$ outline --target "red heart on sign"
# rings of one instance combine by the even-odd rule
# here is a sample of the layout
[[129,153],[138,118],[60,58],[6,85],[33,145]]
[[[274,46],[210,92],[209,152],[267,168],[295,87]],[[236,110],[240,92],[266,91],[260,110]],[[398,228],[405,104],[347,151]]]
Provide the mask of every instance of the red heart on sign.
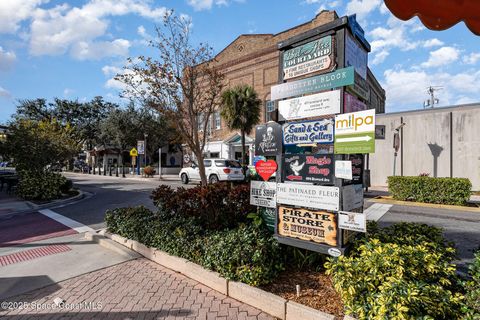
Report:
[[277,168],[277,163],[273,160],[263,161],[265,160],[259,160],[255,165],[256,170],[259,175],[261,176],[264,181],[268,181],[269,178],[276,172]]

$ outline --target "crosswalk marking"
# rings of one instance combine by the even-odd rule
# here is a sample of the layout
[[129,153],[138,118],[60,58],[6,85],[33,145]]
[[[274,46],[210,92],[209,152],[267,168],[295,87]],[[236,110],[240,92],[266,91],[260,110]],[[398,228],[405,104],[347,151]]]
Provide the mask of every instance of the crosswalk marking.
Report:
[[79,233],[87,232],[90,231],[94,231],[93,229],[76,221],[64,216],[57,213],[49,209],[42,209],[44,210],[39,210],[40,213],[66,226],[74,230]]

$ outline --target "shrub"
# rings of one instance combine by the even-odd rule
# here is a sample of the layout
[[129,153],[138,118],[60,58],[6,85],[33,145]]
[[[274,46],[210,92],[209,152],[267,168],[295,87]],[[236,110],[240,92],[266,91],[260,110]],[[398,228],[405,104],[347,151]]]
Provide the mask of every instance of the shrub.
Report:
[[52,200],[61,197],[62,189],[67,183],[67,179],[63,176],[59,174],[51,172],[41,172],[21,171],[19,174],[19,182],[17,186],[17,195],[26,200]]
[[412,177],[392,176],[388,178],[388,184],[389,190],[393,198],[397,200],[414,201],[420,202],[442,204],[463,205],[468,201],[471,194],[472,185],[468,178],[435,178],[426,176]]
[[106,211],[105,220],[107,227],[110,232],[115,233],[127,238],[139,241],[147,245],[150,245],[157,231],[153,224],[158,220],[156,213],[143,206],[134,207],[120,208]]
[[210,185],[194,187],[190,189],[180,188],[174,191],[171,187],[163,185],[153,191],[151,197],[157,207],[161,210],[186,217],[196,217],[201,226],[207,229],[217,229],[230,228],[235,226],[240,222],[245,222],[248,213],[255,210],[249,203],[249,185],[241,185],[233,186],[227,183],[218,183]]
[[476,320],[480,319],[480,251],[477,251],[473,262],[469,268],[469,274],[472,278],[468,281],[464,282],[465,298],[465,305],[464,310],[467,314],[465,319],[469,319]]
[[144,169],[144,174],[147,176],[153,176],[155,173],[155,169],[151,166],[146,166]]
[[437,252],[425,244],[409,245],[401,245],[393,243],[382,243],[377,239],[373,239],[359,246],[355,254],[350,257],[342,256],[337,259],[330,259],[325,265],[327,269],[327,274],[331,275],[336,289],[342,296],[347,314],[352,314],[361,319],[412,319],[416,318],[451,319],[458,319],[460,311],[462,296],[452,290],[455,273],[455,266],[449,262],[441,252]]
[[66,179],[65,183],[60,186],[60,190],[63,194],[67,194],[73,187],[73,183],[72,180],[68,179]]
[[283,261],[281,258],[281,249],[279,244],[266,230],[258,228],[254,226],[242,226],[232,230],[218,231],[206,237],[203,241],[204,250],[201,261],[201,264],[209,269],[219,272],[223,276],[228,279],[240,281],[253,286],[257,286],[268,283],[283,269]]

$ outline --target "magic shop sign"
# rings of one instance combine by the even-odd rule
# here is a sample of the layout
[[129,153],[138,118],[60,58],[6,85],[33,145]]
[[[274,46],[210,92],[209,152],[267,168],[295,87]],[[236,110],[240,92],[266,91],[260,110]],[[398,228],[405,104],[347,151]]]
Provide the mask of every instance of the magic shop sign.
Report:
[[283,181],[310,182],[324,184],[333,184],[334,176],[334,158],[332,154],[327,155],[317,154],[310,155],[300,154],[292,154],[290,155],[286,154],[282,160],[282,177]]

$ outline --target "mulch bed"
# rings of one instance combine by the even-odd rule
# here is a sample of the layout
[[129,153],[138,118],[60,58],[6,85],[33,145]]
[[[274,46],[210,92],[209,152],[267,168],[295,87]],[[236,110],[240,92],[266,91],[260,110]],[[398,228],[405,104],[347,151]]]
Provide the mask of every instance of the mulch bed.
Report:
[[[312,271],[305,271],[285,270],[280,276],[276,278],[274,282],[262,287],[262,289],[268,291],[284,298],[330,314],[340,317],[344,315],[343,310],[343,303],[341,298],[334,288],[331,279],[324,272]],[[297,299],[296,292],[296,285],[300,285],[300,295]]]

